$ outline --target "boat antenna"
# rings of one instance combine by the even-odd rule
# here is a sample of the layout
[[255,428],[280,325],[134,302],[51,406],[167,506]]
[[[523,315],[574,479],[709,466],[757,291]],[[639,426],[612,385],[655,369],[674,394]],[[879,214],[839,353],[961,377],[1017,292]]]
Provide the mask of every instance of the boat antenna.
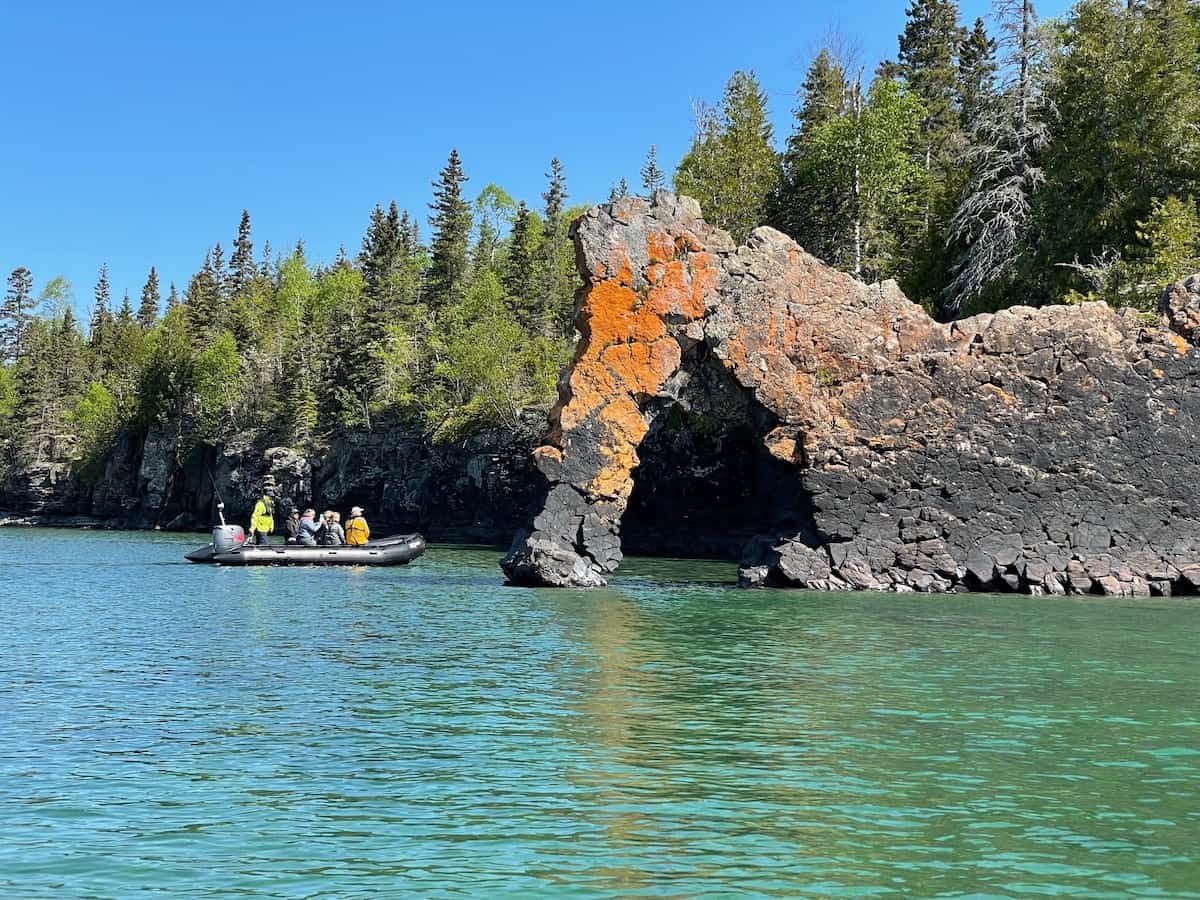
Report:
[[226,523],[223,514],[224,504],[211,469],[207,467],[207,473],[213,488],[215,498],[217,499],[217,511],[221,526],[225,526]]

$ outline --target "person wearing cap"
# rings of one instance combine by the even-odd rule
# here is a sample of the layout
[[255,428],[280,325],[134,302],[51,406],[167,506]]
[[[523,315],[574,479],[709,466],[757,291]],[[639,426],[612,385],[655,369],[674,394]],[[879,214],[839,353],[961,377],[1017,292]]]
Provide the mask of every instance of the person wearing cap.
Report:
[[367,543],[370,537],[370,529],[363,516],[363,508],[355,506],[351,509],[350,516],[345,526],[345,539],[347,544],[351,546],[360,546]]
[[275,491],[272,487],[264,487],[261,497],[256,504],[252,513],[249,530],[252,544],[270,546],[269,536],[273,530],[274,524],[273,520]]

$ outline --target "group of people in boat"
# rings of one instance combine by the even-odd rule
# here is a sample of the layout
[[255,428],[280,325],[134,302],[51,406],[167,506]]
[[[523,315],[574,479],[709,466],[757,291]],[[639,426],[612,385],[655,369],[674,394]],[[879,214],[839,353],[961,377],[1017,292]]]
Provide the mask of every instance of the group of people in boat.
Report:
[[[362,507],[355,506],[351,510],[345,526],[341,524],[340,512],[329,510],[318,516],[314,509],[309,508],[302,511],[293,507],[285,523],[286,543],[290,545],[313,546],[362,546],[370,540],[370,528],[364,517]],[[248,543],[263,546],[270,546],[270,536],[274,530],[274,517],[277,491],[269,484],[263,490],[262,495],[255,505],[251,516]]]

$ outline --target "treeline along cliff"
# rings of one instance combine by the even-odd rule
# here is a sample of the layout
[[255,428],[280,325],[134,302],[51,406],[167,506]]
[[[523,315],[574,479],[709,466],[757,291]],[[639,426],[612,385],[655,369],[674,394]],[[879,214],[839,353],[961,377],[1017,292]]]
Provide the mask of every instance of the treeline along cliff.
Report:
[[[0,508],[14,515],[87,516],[132,526],[202,527],[211,515],[214,485],[239,515],[262,474],[291,472],[295,500],[372,505],[382,521],[495,539],[508,532],[539,487],[526,450],[540,441],[559,373],[572,355],[574,297],[580,285],[568,228],[584,207],[569,207],[565,172],[554,159],[541,197],[519,202],[494,183],[470,191],[461,159],[453,152],[436,181],[428,218],[383,203],[370,214],[358,251],[317,263],[301,245],[280,252],[254,242],[247,213],[229,244],[214,243],[188,283],[163,285],[151,267],[143,285],[115,289],[102,266],[87,314],[65,281],[19,267],[10,273],[0,317]],[[676,190],[699,200],[707,221],[741,243],[764,222],[796,241],[809,253],[866,284],[896,280],[905,295],[943,323],[1017,305],[1074,307],[1096,298],[1152,316],[1162,286],[1200,268],[1200,11],[1186,0],[1078,2],[1063,18],[1040,21],[1031,1],[1000,0],[989,19],[964,24],[951,0],[912,0],[893,57],[870,69],[835,38],[815,54],[798,91],[790,133],[778,144],[762,88],[752,71],[735,72],[717,105],[698,104],[692,144],[672,173]],[[647,453],[622,521],[627,549],[733,553],[756,528],[751,522],[721,528],[727,504],[744,503],[748,490],[721,461],[755,456],[754,428],[732,432],[679,407],[644,438],[663,452]],[[715,472],[710,506],[684,509],[690,476]],[[652,147],[635,181],[647,196],[669,180]],[[612,186],[610,202],[630,194],[624,177]],[[668,521],[686,514],[689,538]]]

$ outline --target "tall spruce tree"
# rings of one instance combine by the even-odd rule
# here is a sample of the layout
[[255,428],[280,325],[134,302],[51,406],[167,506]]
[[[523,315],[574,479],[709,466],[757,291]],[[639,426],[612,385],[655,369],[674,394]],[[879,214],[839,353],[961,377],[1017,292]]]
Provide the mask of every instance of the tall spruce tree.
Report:
[[518,205],[510,235],[504,284],[505,289],[511,297],[520,298],[528,297],[533,286],[533,255],[531,251],[530,219],[531,215],[524,200],[520,200]]
[[945,252],[945,235],[962,182],[959,160],[964,144],[958,100],[959,90],[957,59],[960,44],[967,33],[959,26],[957,4],[952,0],[912,0],[907,12],[905,28],[900,36],[896,73],[921,103],[924,111],[921,127],[919,148],[925,173],[921,202],[921,231],[911,236],[915,243],[905,253],[913,259],[902,285],[911,297],[936,306],[936,299],[946,284],[951,263]]
[[123,296],[123,300],[116,317],[116,321],[123,326],[132,324],[136,319],[130,296],[127,289]]
[[224,299],[230,287],[230,282],[225,263],[224,252],[221,244],[218,240],[214,245],[210,259],[210,273],[217,299]]
[[100,358],[103,366],[108,344],[112,322],[111,303],[111,290],[107,264],[103,263],[94,290],[94,302],[89,331],[89,342]]
[[469,258],[468,254],[469,238],[472,224],[470,207],[462,195],[462,186],[467,181],[456,149],[452,149],[447,163],[434,185],[434,201],[430,204],[432,236],[430,248],[430,265],[427,273],[426,295],[430,308],[439,309],[458,299],[465,287]]
[[236,296],[248,293],[259,271],[253,259],[253,246],[251,238],[251,224],[248,210],[243,209],[230,263],[230,285],[231,293]]
[[566,252],[568,248],[567,225],[564,214],[567,196],[565,175],[560,160],[556,157],[551,160],[547,191],[542,194],[544,202],[544,234],[540,249],[540,266],[542,278],[540,318],[542,331],[548,336],[565,333],[570,321],[573,292],[567,272],[570,262]]
[[983,18],[977,18],[971,31],[963,38],[958,50],[958,101],[960,113],[960,125],[964,131],[969,131],[993,95],[997,68],[996,57],[996,42],[987,33]]
[[155,267],[151,266],[148,276],[141,294],[141,299],[137,313],[137,320],[143,329],[148,329],[154,324],[158,317],[160,300],[159,280]]
[[720,113],[701,105],[696,112],[696,132],[691,148],[681,161],[674,177],[675,189],[700,201],[708,221],[731,232],[736,241],[744,241],[752,229],[766,221],[768,200],[780,180],[779,158],[772,146],[773,130],[766,111],[766,97],[753,71],[737,71],[727,83]]
[[7,290],[0,311],[0,363],[16,363],[23,359],[28,348],[28,337],[33,318],[32,311],[34,304],[32,292],[33,279],[30,270],[24,267],[19,267],[11,272],[7,279]]
[[656,146],[652,144],[648,150],[645,162],[641,168],[640,173],[644,190],[649,194],[664,186],[666,179],[665,173],[658,166]]
[[937,165],[944,164],[953,152],[959,133],[960,114],[956,106],[959,84],[957,65],[958,49],[966,34],[958,22],[958,8],[954,0],[912,0],[906,14],[905,28],[899,39],[898,74],[905,79],[909,89],[921,100],[924,110],[922,125],[926,170],[931,171]]

